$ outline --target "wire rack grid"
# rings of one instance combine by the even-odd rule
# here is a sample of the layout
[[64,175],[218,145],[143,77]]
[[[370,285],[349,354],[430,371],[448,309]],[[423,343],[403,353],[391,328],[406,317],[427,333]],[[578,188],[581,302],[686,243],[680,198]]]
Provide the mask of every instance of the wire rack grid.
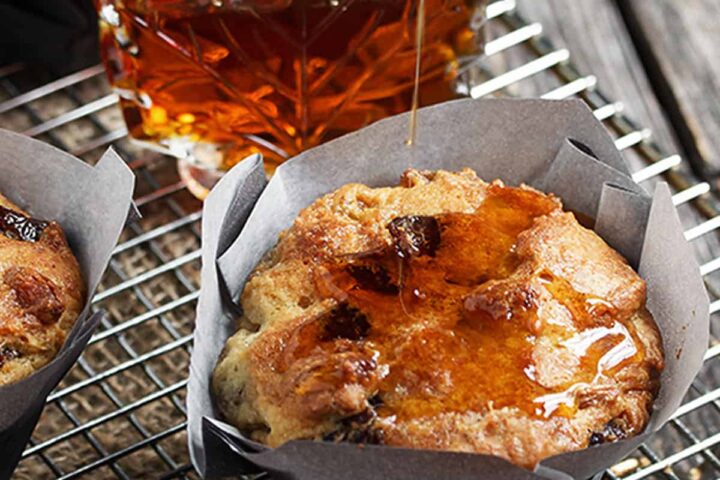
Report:
[[[185,391],[195,307],[198,296],[200,261],[200,203],[189,194],[177,176],[174,159],[138,148],[128,141],[115,94],[111,93],[100,64],[43,84],[43,74],[20,65],[0,66],[0,126],[40,138],[93,164],[111,144],[134,170],[138,178],[136,201],[145,218],[125,230],[93,304],[109,312],[78,363],[48,399],[45,410],[13,478],[22,479],[51,478],[198,478],[189,462],[186,444]],[[608,128],[635,171],[633,179],[648,187],[662,178],[673,187],[673,199],[687,228],[685,235],[695,246],[712,300],[711,314],[720,312],[720,299],[713,274],[720,269],[720,249],[713,233],[720,225],[720,203],[707,182],[697,180],[681,157],[666,153],[653,142],[651,131],[634,123],[622,112],[623,104],[611,101],[598,90],[595,76],[580,74],[571,62],[568,50],[555,47],[543,36],[541,24],[528,22],[518,14],[514,0],[498,0],[488,6],[489,28],[496,33],[487,45],[486,56],[467,73],[472,97],[510,95],[521,85],[541,79],[546,88],[538,96],[555,99],[575,97],[584,99]],[[648,442],[605,473],[606,478],[633,480],[646,478],[691,479],[720,476],[720,346],[714,334],[703,369],[686,400],[668,425]],[[515,66],[497,60],[512,56],[522,58]]]

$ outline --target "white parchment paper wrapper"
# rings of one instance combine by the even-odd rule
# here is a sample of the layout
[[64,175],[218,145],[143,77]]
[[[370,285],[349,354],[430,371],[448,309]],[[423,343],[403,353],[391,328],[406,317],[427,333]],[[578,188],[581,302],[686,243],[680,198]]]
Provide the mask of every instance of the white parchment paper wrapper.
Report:
[[108,150],[97,164],[93,167],[54,147],[18,134],[0,130],[0,192],[36,218],[56,221],[62,226],[72,250],[78,260],[86,284],[87,302],[56,358],[47,365],[21,381],[0,388],[0,479],[9,478],[20,457],[35,426],[48,395],[75,362],[101,319],[103,312],[90,313],[90,300],[110,259],[112,251],[129,215],[133,217],[137,213],[133,204],[134,176],[123,160],[112,150]]
[[[231,170],[215,188],[204,205],[202,288],[199,300],[188,392],[189,442],[194,465],[206,478],[270,470],[276,478],[315,480],[390,478],[396,480],[452,478],[457,479],[581,479],[590,477],[628,454],[669,419],[701,366],[708,339],[708,301],[696,261],[686,241],[667,186],[661,183],[651,196],[631,180],[627,167],[606,131],[581,101],[505,100],[461,100],[423,109],[419,113],[419,135],[414,150],[402,145],[407,131],[407,115],[394,117],[301,154],[279,168],[267,185],[259,156],[250,157]],[[293,441],[273,450],[251,441],[231,426],[220,421],[209,391],[211,373],[226,339],[234,332],[238,309],[234,303],[249,275],[264,253],[273,247],[280,232],[291,225],[300,210],[324,194],[352,181],[375,186],[396,185],[403,170],[409,168],[458,170],[470,166],[486,181],[499,178],[511,185],[525,183],[559,195],[567,208],[596,218],[595,230],[631,262],[648,284],[648,306],[662,332],[667,364],[662,376],[660,394],[646,432],[634,438],[545,459],[532,473],[494,456],[306,441]]]

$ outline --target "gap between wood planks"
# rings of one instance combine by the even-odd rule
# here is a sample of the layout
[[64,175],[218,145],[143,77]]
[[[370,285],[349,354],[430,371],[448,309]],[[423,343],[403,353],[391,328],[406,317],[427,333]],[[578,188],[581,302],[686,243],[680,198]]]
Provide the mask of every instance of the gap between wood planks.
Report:
[[679,101],[668,79],[663,72],[657,55],[645,31],[638,20],[637,12],[630,2],[626,0],[613,0],[621,15],[643,67],[646,71],[648,80],[658,101],[673,129],[682,152],[695,174],[700,178],[706,180],[711,180],[715,172],[710,171],[707,163],[698,149],[694,135],[681,109]]

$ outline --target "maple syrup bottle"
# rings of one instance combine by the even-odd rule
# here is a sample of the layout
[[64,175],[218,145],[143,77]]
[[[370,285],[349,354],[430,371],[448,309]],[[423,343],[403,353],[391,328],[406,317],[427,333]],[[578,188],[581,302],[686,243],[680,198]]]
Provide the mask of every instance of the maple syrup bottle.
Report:
[[306,149],[384,118],[410,109],[413,104],[416,67],[418,80],[417,101],[419,107],[455,98],[455,86],[460,69],[482,50],[478,34],[486,0],[425,0],[421,52],[417,52],[418,0],[130,0],[95,0],[100,18],[101,51],[109,79],[118,94],[130,137],[181,159],[181,172],[191,190],[201,198],[223,172],[250,154],[259,152],[276,164]]

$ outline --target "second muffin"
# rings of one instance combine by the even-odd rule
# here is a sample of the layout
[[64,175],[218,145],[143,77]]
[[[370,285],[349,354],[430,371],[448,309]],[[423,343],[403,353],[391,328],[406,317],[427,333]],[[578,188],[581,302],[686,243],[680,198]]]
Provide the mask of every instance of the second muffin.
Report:
[[85,295],[85,288],[78,263],[68,245],[62,229],[56,222],[34,219],[0,194],[0,386],[17,381],[26,377],[52,360],[60,349],[83,307]]

